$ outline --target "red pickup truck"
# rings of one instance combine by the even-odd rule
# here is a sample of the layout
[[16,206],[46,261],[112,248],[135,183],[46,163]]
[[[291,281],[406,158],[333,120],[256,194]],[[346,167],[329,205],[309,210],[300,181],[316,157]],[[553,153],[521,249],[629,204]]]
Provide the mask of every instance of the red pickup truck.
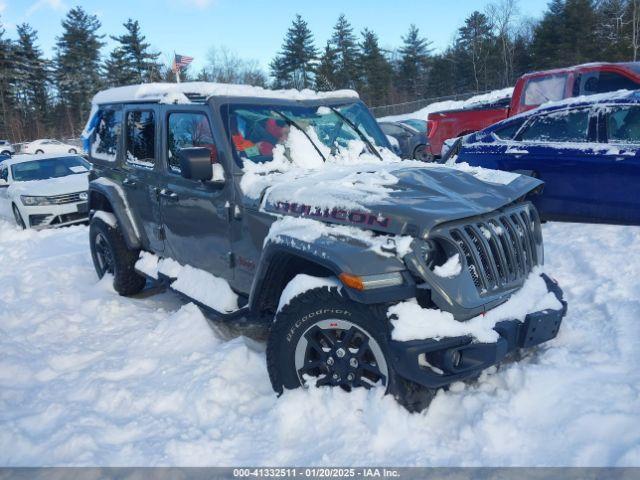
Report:
[[559,69],[530,73],[520,77],[516,83],[511,99],[505,98],[491,103],[473,104],[461,109],[429,113],[428,119],[429,153],[436,158],[440,156],[443,144],[447,140],[480,130],[509,117],[537,107],[544,103],[582,95],[588,95],[623,89],[633,90],[640,89],[640,62],[631,62],[627,63],[594,63]]

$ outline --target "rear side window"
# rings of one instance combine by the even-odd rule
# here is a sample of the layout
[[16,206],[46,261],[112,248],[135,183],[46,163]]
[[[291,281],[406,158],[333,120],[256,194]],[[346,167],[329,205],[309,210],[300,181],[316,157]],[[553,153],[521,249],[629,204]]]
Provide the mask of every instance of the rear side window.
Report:
[[127,111],[126,126],[126,161],[131,164],[144,167],[151,168],[155,165],[155,127],[154,112],[150,110]]
[[607,133],[609,142],[616,143],[629,143],[640,144],[640,106],[623,106],[612,109],[608,115],[607,124]]
[[620,90],[634,90],[640,87],[636,82],[620,74],[612,72],[592,72],[578,76],[576,83],[579,87],[579,92],[574,86],[574,95],[587,95],[610,92]]
[[575,110],[573,111],[564,111],[536,117],[526,126],[524,130],[519,136],[519,140],[524,141],[551,142],[588,142],[589,120],[589,110]]
[[538,78],[533,78],[527,81],[523,98],[523,104],[527,106],[537,106],[549,101],[557,101],[563,99],[567,78],[565,74]]
[[169,114],[168,123],[168,166],[171,171],[175,173],[181,173],[180,163],[177,154],[180,149],[194,147],[203,147],[208,149],[211,153],[212,164],[216,164],[218,161],[216,148],[212,132],[207,116],[202,113],[181,113],[177,112]]
[[96,159],[115,162],[116,158],[118,145],[121,130],[122,114],[121,110],[105,109],[99,111],[97,115],[97,123],[95,127],[95,134],[91,146],[91,156]]

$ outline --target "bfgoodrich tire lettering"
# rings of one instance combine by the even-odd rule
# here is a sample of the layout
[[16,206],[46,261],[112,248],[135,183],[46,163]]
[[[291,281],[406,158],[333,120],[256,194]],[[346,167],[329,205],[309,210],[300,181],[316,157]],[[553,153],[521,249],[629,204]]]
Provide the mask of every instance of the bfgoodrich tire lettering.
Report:
[[127,246],[119,228],[112,227],[105,223],[102,219],[93,217],[90,223],[90,245],[93,262],[99,278],[110,272],[113,276],[113,288],[121,295],[127,296],[139,293],[144,287],[147,280],[136,272],[134,267],[139,255],[139,250],[131,250]]
[[[339,386],[346,390],[359,387],[370,388],[374,383],[395,396],[398,401],[411,411],[420,410],[427,406],[433,396],[432,392],[399,377],[394,372],[388,347],[389,329],[384,308],[356,303],[341,295],[336,288],[323,287],[311,290],[296,297],[277,314],[267,342],[267,365],[272,386],[277,393],[300,387],[302,383],[299,373],[301,362],[301,343],[306,347],[306,335],[320,327],[324,329],[332,325],[340,332],[322,345],[324,353],[317,354],[315,358],[305,357],[304,365],[311,365],[312,369],[307,370],[311,376],[317,377],[317,385]],[[338,350],[345,340],[349,343],[349,348]],[[327,330],[322,330],[323,339]]]

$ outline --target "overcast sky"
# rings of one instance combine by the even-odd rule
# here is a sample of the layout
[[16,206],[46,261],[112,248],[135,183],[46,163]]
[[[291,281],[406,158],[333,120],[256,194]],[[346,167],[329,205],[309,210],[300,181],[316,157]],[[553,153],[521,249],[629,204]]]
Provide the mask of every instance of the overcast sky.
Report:
[[[320,49],[329,37],[339,14],[345,13],[357,32],[367,26],[379,35],[382,45],[389,48],[398,46],[411,23],[415,23],[423,35],[431,41],[436,51],[443,50],[451,40],[456,30],[474,9],[483,10],[490,1],[478,0],[318,0],[312,2],[300,0],[90,0],[81,2],[68,0],[0,0],[0,15],[10,37],[15,37],[15,24],[29,22],[39,33],[40,43],[46,55],[51,56],[56,37],[61,31],[60,21],[68,9],[80,4],[89,12],[98,16],[103,25],[102,34],[117,35],[123,31],[122,23],[129,17],[140,21],[143,32],[154,48],[162,53],[162,60],[169,63],[172,52],[193,56],[196,69],[204,65],[207,51],[213,46],[225,46],[246,58],[256,59],[265,67],[280,47],[285,33],[296,13],[300,13],[307,21],[315,35],[316,44]],[[520,16],[539,18],[546,7],[546,0],[519,0]],[[104,53],[111,47],[111,41]]]

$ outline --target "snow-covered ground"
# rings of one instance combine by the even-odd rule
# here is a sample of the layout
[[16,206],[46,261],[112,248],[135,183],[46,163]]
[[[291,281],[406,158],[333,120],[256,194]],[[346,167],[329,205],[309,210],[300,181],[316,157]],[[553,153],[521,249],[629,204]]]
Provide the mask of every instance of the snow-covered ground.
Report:
[[10,222],[0,222],[0,465],[396,465],[636,465],[640,465],[640,283],[640,228],[568,224],[545,224],[547,268],[561,284],[571,305],[559,337],[514,363],[505,364],[470,384],[459,384],[439,393],[427,412],[411,415],[378,391],[346,393],[324,389],[295,390],[276,400],[268,381],[262,342],[213,331],[195,305],[184,305],[172,292],[126,299],[113,293],[107,282],[97,282],[89,256],[87,227],[75,227],[53,231],[18,231]]

